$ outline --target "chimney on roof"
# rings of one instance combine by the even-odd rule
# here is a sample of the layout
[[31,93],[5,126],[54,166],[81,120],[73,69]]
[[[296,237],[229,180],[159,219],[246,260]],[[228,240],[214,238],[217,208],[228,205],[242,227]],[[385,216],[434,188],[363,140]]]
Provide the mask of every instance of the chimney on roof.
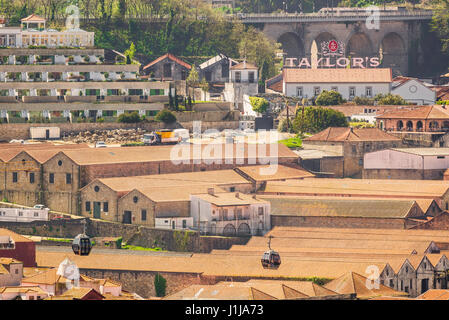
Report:
[[256,194],[253,194],[252,197],[254,199],[256,199]]
[[236,198],[241,199],[239,197],[239,193],[237,192],[236,191],[235,196]]
[[214,188],[208,188],[207,190],[208,194],[214,196],[215,195],[214,190]]

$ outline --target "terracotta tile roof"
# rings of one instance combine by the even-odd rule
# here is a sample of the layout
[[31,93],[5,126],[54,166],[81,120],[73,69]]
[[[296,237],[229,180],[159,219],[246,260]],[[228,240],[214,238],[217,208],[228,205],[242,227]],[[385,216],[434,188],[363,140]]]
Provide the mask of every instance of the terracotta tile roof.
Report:
[[446,109],[439,105],[435,105],[433,106],[422,106],[409,110],[406,109],[402,110],[388,111],[376,117],[376,119],[415,119],[428,120],[437,119],[435,120],[444,119],[449,119],[449,109]]
[[431,89],[436,92],[436,97],[437,101],[440,100],[449,100],[449,87],[448,85],[445,85],[441,86],[432,86]]
[[41,143],[37,144],[11,144],[13,145],[5,144],[0,145],[0,160],[5,162],[9,161],[19,154],[20,152],[24,151],[37,160],[37,161],[42,163],[46,161],[62,150],[85,149],[90,147],[86,144],[73,144],[55,145],[48,143]]
[[366,69],[357,68],[345,69],[311,69],[289,68],[283,68],[283,78],[285,83],[390,83],[392,79],[391,69],[386,68]]
[[315,178],[302,179],[281,181],[268,181],[264,191],[259,193],[271,194],[329,196],[340,196],[345,195],[359,197],[373,196],[383,198],[401,198],[418,199],[429,198],[436,199],[442,197],[447,192],[449,187],[445,181],[429,180],[399,180],[353,179]]
[[341,294],[347,294],[356,293],[357,298],[364,299],[372,298],[378,296],[408,296],[407,293],[397,291],[390,288],[379,283],[379,288],[374,288],[370,289],[366,284],[369,280],[365,277],[357,273],[353,272],[349,272],[323,286],[326,288]]
[[282,165],[278,165],[274,174],[264,174],[271,171],[263,172],[270,167],[268,166],[256,166],[236,167],[236,172],[243,174],[244,177],[248,177],[252,180],[256,182],[277,180],[294,179],[298,179],[311,177],[315,176],[313,174],[303,169],[289,167]]
[[33,292],[31,293],[36,293],[44,295],[48,295],[48,293],[43,290],[38,286],[10,286],[6,287],[0,287],[0,293],[28,293]]
[[224,284],[220,285],[192,285],[178,292],[163,298],[163,300],[239,300],[278,300],[275,297],[251,287],[231,284]]
[[37,274],[42,273],[48,271],[48,268],[32,267],[23,267],[23,277],[26,278],[33,276]]
[[103,300],[105,297],[99,293],[99,292],[92,288],[74,287],[72,287],[72,288],[64,292],[61,296],[65,297],[69,297],[74,300],[78,300],[82,299],[92,292],[95,292],[99,299],[94,299],[97,300]]
[[47,271],[40,273],[30,277],[24,278],[23,278],[22,282],[24,283],[43,284],[54,285],[57,283],[65,283],[69,280],[59,275],[57,275],[57,270],[56,268],[52,268]]
[[153,187],[183,186],[204,185],[214,185],[239,184],[245,184],[249,183],[246,179],[233,170],[213,170],[209,171],[191,172],[167,174],[151,175],[127,177],[103,178],[97,180],[115,191],[131,191],[138,185],[138,189]]
[[337,293],[315,284],[310,281],[295,281],[273,280],[265,280],[254,279],[244,282],[222,282],[212,285],[194,285],[168,296],[163,300],[184,299],[209,299],[232,300],[237,299],[254,300],[294,299],[321,296],[337,295]]
[[230,67],[231,70],[258,70],[257,66],[255,64],[247,62],[242,62]]
[[30,15],[25,18],[21,19],[22,22],[44,22],[47,20],[35,14],[32,14]]
[[0,257],[0,264],[4,265],[17,264],[21,264],[22,262],[18,260],[12,258]]
[[[197,274],[202,274],[206,276],[264,277],[309,277],[316,276],[331,279],[340,276],[343,272],[354,271],[364,273],[368,265],[377,265],[382,271],[386,264],[374,262],[328,261],[305,260],[283,259],[282,264],[278,270],[265,270],[260,264],[261,251],[257,257],[249,256],[238,256],[199,254],[194,254],[188,257],[149,255],[129,255],[124,259],[119,259],[113,254],[99,254],[92,252],[89,256],[81,257],[70,254],[70,259],[76,263],[79,268],[118,270],[152,271],[167,272],[181,272]],[[36,252],[38,265],[43,266],[53,266],[57,267],[67,254],[63,252],[48,252],[43,249]],[[266,251],[266,240],[264,244]]]
[[321,237],[346,237],[347,235],[351,237],[375,237],[393,239],[402,239],[404,240],[408,239],[425,240],[440,240],[449,237],[449,231],[447,230],[408,229],[402,229],[358,228],[328,228],[322,227],[318,228],[316,227],[285,227],[275,226],[268,234],[275,237],[292,238],[307,234],[318,235]]
[[[173,161],[172,154],[173,146],[146,146],[148,147],[97,148],[93,148],[78,150],[68,150],[60,151],[79,165],[92,165],[99,164],[122,163],[148,162],[155,161]],[[226,151],[226,144],[217,144],[217,155],[214,154],[215,145],[201,145],[201,154],[210,155],[210,157],[204,157],[203,161],[210,160],[219,159],[223,160],[228,159],[234,159],[242,157],[248,158],[249,144],[232,144],[233,150],[230,156]],[[297,158],[296,154],[284,145],[280,144],[273,146],[269,144],[256,144],[257,152],[267,155],[268,158],[277,156],[271,150],[277,148],[277,154],[278,158]],[[184,152],[192,159],[197,159],[195,148],[191,145],[179,146],[179,154],[175,155],[175,159],[179,155],[179,161],[183,160],[181,156]],[[221,152],[219,152],[221,146]],[[204,150],[210,150],[209,152]]]
[[429,289],[429,290],[422,294],[417,297],[416,299],[421,300],[449,300],[449,290],[447,289]]
[[238,206],[254,204],[267,204],[268,202],[260,199],[254,198],[250,195],[240,193],[222,192],[216,192],[212,195],[207,193],[197,194],[191,194],[195,197],[203,200],[213,204],[217,206]]
[[155,185],[150,187],[149,186],[139,187],[131,191],[125,195],[123,197],[135,191],[139,192],[151,200],[155,202],[189,201],[190,201],[190,195],[194,193],[206,193],[208,189],[213,187],[216,192],[225,192],[225,190],[220,188],[213,185],[194,185],[190,186],[186,185],[182,186],[175,186],[159,187]]
[[334,142],[355,141],[401,141],[401,139],[395,136],[389,134],[377,128],[360,128],[338,127],[328,127],[328,128],[310,137],[304,139],[303,142],[312,141],[330,141]]
[[14,232],[4,228],[0,228],[0,236],[8,236],[15,242],[33,242],[33,240],[31,240]]
[[[286,196],[282,197],[276,196],[265,196],[261,195],[259,198],[269,201],[271,205],[271,215],[278,216],[306,216],[323,217],[327,216],[350,217],[377,218],[404,218],[423,215],[423,212],[414,213],[412,209],[418,207],[415,201],[406,199],[394,201],[379,199],[355,199],[343,197],[328,199],[330,198],[312,197],[307,198],[301,197],[296,197]],[[421,211],[419,206],[417,210]]]
[[191,68],[191,66],[187,63],[173,55],[173,54],[168,53],[162,56],[161,56],[143,67],[143,71],[144,70],[151,67],[152,66],[167,58],[177,63],[190,70]]

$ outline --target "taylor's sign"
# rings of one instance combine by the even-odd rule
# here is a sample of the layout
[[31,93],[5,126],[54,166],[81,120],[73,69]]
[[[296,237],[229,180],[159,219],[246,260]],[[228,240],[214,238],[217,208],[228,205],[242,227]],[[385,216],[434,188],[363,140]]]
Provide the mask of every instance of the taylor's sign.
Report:
[[[345,68],[349,67],[354,68],[374,68],[380,65],[379,57],[359,57],[349,58],[345,57],[345,47],[344,43],[334,40],[321,42],[321,49],[320,56],[317,61],[317,66],[321,67],[330,68],[334,67],[339,68]],[[286,58],[284,66],[289,67],[309,68],[313,67],[309,58],[303,57],[305,58]]]

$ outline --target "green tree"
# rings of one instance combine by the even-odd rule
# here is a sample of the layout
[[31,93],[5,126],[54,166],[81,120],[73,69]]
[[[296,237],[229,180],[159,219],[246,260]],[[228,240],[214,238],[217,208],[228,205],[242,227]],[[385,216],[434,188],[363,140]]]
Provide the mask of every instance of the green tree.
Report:
[[249,97],[250,103],[252,107],[253,111],[254,111],[258,113],[265,113],[269,105],[269,103],[265,98],[257,97]]
[[378,105],[405,105],[408,103],[399,95],[394,95],[390,93],[389,93],[385,95],[381,94],[376,95],[374,98]]
[[154,279],[154,285],[157,298],[158,297],[164,297],[166,293],[166,280],[163,276],[158,273],[157,273]]
[[189,71],[189,75],[186,80],[188,86],[191,87],[197,87],[199,84],[199,75],[194,65],[193,65],[190,72]]
[[136,123],[141,122],[141,117],[140,117],[138,112],[136,111],[135,111],[131,113],[126,112],[122,114],[119,116],[117,121],[121,123]]
[[345,115],[342,112],[327,108],[317,107],[305,107],[303,111],[299,110],[296,117],[293,122],[294,131],[301,134],[306,132],[311,133],[315,133],[323,130],[329,127],[348,127],[348,122]]
[[331,91],[323,90],[318,96],[316,99],[315,103],[318,105],[323,106],[338,105],[342,103],[343,103],[343,99],[340,93],[336,91]]
[[166,109],[163,109],[155,116],[155,120],[158,121],[165,123],[172,123],[176,122],[176,117],[173,113]]
[[126,58],[126,64],[131,64],[136,52],[136,48],[134,44],[134,42],[131,42],[130,48],[126,50],[124,54],[125,54]]

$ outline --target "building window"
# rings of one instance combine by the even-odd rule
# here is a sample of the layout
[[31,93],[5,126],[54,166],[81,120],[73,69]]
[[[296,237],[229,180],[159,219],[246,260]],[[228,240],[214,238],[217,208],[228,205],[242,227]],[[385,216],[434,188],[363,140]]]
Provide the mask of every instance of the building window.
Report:
[[207,82],[210,82],[212,78],[212,73],[211,71],[207,71],[206,73],[205,71],[205,78]]
[[182,228],[185,229],[187,228],[187,222],[184,218],[182,221]]
[[334,87],[336,86],[332,87],[331,86],[331,91],[339,92],[338,91],[338,87]]
[[437,156],[437,159],[445,159],[445,156]]
[[29,178],[31,184],[33,184],[35,181],[35,173],[33,172],[31,172]]
[[412,285],[413,282],[411,278],[410,281],[410,289],[413,289],[413,283]]
[[372,96],[372,87],[366,87],[365,92],[366,97],[371,98]]
[[315,97],[319,95],[320,93],[320,87],[314,87],[314,95]]
[[141,211],[141,219],[142,221],[146,221],[147,219],[147,210],[143,209]]
[[133,202],[136,203],[138,202],[138,197],[136,196],[133,197]]
[[303,87],[298,87],[296,88],[297,94],[297,96],[302,98],[303,96]]
[[18,269],[16,269],[15,272],[15,274],[18,274]]
[[358,164],[359,162],[359,166],[363,166],[363,159],[359,159]]
[[103,202],[103,210],[104,212],[108,212],[108,202]]
[[13,172],[12,175],[12,179],[14,183],[17,183],[18,181],[18,174],[17,172]]
[[235,187],[230,187],[230,192],[235,192]]
[[90,212],[91,210],[91,203],[88,201],[86,201],[85,204],[85,210],[86,212]]
[[239,220],[243,218],[242,211],[242,210],[243,209],[240,208],[236,209],[237,220],[238,218]]
[[227,63],[223,63],[222,66],[222,73],[221,71],[222,78],[227,78],[229,75],[229,65]]
[[239,72],[235,72],[235,81],[236,83],[240,83],[241,81],[241,72],[237,71]]
[[69,173],[67,173],[66,176],[66,184],[71,184],[72,182],[72,175]]
[[253,71],[248,73],[248,77],[249,83],[254,83],[255,78],[255,74]]
[[39,213],[38,212],[34,212],[34,217],[38,217],[39,215]]
[[172,77],[171,65],[169,62],[168,64],[164,64],[163,69],[163,73],[164,77]]
[[264,213],[264,208],[263,207],[259,207],[258,209],[258,213],[259,215],[263,215]]
[[54,182],[54,173],[50,173],[49,176],[49,183],[53,184]]
[[183,70],[181,72],[181,80],[186,80],[186,72],[187,71]]
[[393,279],[390,279],[390,287],[393,288],[394,286]]
[[60,159],[58,162],[58,166],[62,166],[62,161]]
[[355,87],[349,87],[349,98],[351,99],[355,97],[356,91]]

